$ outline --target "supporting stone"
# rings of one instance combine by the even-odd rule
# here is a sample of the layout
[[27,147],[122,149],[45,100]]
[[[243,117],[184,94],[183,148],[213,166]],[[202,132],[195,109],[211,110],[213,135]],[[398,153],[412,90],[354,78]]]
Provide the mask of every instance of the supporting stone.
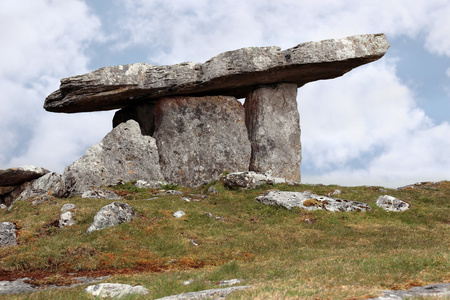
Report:
[[210,97],[186,97],[164,98],[159,100],[154,110],[155,120],[155,132],[153,136],[156,140],[159,151],[161,170],[167,182],[188,186],[197,186],[218,179],[224,171],[234,172],[247,171],[250,160],[251,149],[245,126],[245,113],[241,103],[233,97],[225,96],[212,96]]
[[301,153],[300,130],[300,124],[296,98],[297,94],[297,84],[280,83],[276,85],[262,86],[249,93],[245,102],[245,115],[248,134],[251,143],[252,151],[249,171],[264,173],[271,172],[272,176],[281,177],[289,181],[296,182],[300,182],[301,177],[300,173]]
[[140,125],[142,135],[152,136],[154,132],[154,118],[153,111],[155,104],[150,102],[145,102],[134,105],[131,105],[123,108],[117,111],[114,116],[113,121],[113,129],[117,126],[122,123],[126,123],[129,119],[135,120]]

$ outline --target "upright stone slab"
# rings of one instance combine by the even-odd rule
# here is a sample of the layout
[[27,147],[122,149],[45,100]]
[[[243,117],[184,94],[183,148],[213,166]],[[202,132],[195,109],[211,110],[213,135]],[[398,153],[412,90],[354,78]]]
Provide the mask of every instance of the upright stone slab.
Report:
[[297,84],[292,84],[282,83],[277,85],[263,86],[250,92],[245,102],[245,108],[246,122],[248,133],[252,148],[252,154],[249,170],[261,173],[271,172],[273,177],[281,177],[289,181],[300,182],[301,177],[300,173],[301,153],[300,130],[300,124],[296,98],[297,94]]
[[120,124],[104,137],[102,141],[88,149],[85,155],[65,169],[63,176],[65,181],[66,189],[71,196],[76,195],[80,195],[91,187],[114,185],[120,182],[124,182],[136,180],[163,180],[159,163],[158,149],[155,141],[152,137],[142,135],[141,130],[138,123],[133,120],[130,120],[125,123]]
[[245,125],[245,114],[241,103],[233,97],[225,96],[213,96],[209,97],[180,97],[160,99],[156,105],[154,113],[155,117],[155,130],[154,135],[159,149],[161,170],[167,182],[188,186],[197,186],[212,180],[217,180],[225,170],[232,172],[244,171],[248,170],[251,150]]

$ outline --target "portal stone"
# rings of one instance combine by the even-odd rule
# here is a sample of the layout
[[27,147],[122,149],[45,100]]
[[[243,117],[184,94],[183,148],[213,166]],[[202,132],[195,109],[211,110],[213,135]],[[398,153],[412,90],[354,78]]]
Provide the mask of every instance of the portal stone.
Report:
[[251,150],[245,125],[245,114],[242,104],[233,97],[225,96],[213,96],[209,97],[184,97],[164,98],[158,101],[154,111],[155,119],[155,132],[153,136],[156,140],[159,151],[161,170],[167,182],[187,186],[197,186],[218,179],[224,171],[235,172],[248,170]]
[[277,85],[263,86],[251,92],[246,99],[245,104],[246,123],[249,137],[251,143],[252,151],[250,166],[250,171],[254,171],[260,173],[271,173],[272,176],[283,178],[291,182],[300,182],[301,177],[300,172],[301,155],[300,126],[299,115],[296,98],[297,94],[297,84],[282,83]]

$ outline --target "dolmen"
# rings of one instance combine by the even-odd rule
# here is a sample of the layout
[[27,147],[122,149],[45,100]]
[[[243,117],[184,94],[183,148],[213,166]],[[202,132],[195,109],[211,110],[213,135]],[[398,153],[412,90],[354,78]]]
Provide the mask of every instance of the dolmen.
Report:
[[[186,62],[174,65],[158,66],[142,63],[105,67],[89,73],[62,79],[60,88],[48,96],[44,104],[46,111],[64,113],[89,112],[118,109],[112,121],[113,129],[101,142],[89,148],[84,156],[66,168],[63,175],[68,196],[80,194],[89,186],[106,185],[135,180],[154,181],[190,186],[198,186],[218,179],[225,172],[258,172],[284,179],[288,182],[300,182],[301,147],[299,114],[297,103],[297,89],[309,82],[339,77],[357,67],[381,59],[389,47],[384,34],[367,34],[300,44],[290,49],[282,50],[278,47],[251,47],[222,53],[203,63]],[[244,106],[236,99],[245,98]]]

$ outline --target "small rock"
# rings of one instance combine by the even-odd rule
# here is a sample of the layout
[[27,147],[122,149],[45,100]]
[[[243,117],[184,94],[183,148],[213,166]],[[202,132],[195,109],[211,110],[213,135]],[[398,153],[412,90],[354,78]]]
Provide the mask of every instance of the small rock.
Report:
[[162,181],[149,181],[139,180],[133,185],[139,188],[150,189],[158,189],[162,187],[160,186],[167,184],[166,182]]
[[71,203],[66,203],[68,204],[64,204],[61,209],[61,212],[69,211],[75,209],[76,207],[76,205]]
[[100,199],[119,200],[123,198],[114,192],[114,191],[106,189],[97,188],[93,189],[89,189],[82,193],[82,198],[95,199]]
[[181,198],[183,201],[190,202],[191,200],[191,199],[187,197],[183,197]]
[[175,212],[173,215],[175,218],[180,218],[185,215],[186,215],[186,213],[180,210],[180,211]]
[[9,222],[0,222],[0,247],[9,246],[15,246],[17,245],[16,234],[16,227],[13,223]]
[[100,210],[97,213],[94,217],[94,221],[88,229],[86,233],[89,234],[95,231],[100,230],[118,225],[118,224],[130,222],[135,216],[135,212],[133,208],[129,205],[121,202],[114,202],[105,206]]
[[142,286],[138,285],[139,286],[133,286],[125,284],[113,283],[100,283],[100,284],[89,286],[85,289],[86,292],[93,295],[95,297],[100,297],[104,298],[109,297],[120,298],[124,296],[134,294],[138,294],[143,295],[148,294],[148,290]]
[[255,201],[268,205],[282,206],[290,210],[296,207],[302,208],[308,210],[312,210],[323,209],[334,212],[343,211],[349,212],[352,211],[370,211],[371,207],[367,204],[360,202],[341,199],[337,199],[324,196],[316,195],[309,191],[301,192],[293,192],[273,190],[265,193],[257,197]]
[[50,202],[55,201],[55,198],[50,196],[37,196],[39,197],[34,197],[31,204],[34,206],[36,206],[45,202]]
[[18,279],[14,281],[0,281],[0,295],[5,294],[17,294],[33,292],[35,290],[32,285],[25,282],[26,281],[31,279],[27,277],[25,278]]
[[218,216],[216,216],[215,219],[219,221],[224,221],[224,219],[222,217]]
[[2,204],[0,204],[0,209],[7,209],[8,207],[6,205]]
[[230,280],[222,280],[218,282],[218,285],[221,286],[227,286],[234,285],[240,283],[244,282],[243,281],[242,279],[232,279]]
[[75,223],[75,221],[73,219],[73,217],[74,213],[70,211],[65,211],[60,215],[59,226],[60,228],[65,227],[73,226]]
[[181,191],[173,190],[168,190],[164,191],[165,194],[172,195],[181,195],[185,194]]
[[218,191],[215,187],[211,186],[208,188],[208,193],[214,194],[218,194]]
[[174,295],[156,299],[157,300],[186,300],[209,299],[223,299],[232,292],[247,289],[252,287],[250,286],[235,286],[233,287],[222,288],[216,289],[212,289],[195,292],[191,292],[182,294]]
[[410,208],[410,204],[404,201],[388,195],[384,195],[377,198],[376,205],[381,208],[387,211],[400,212],[408,210]]
[[225,186],[229,188],[234,188],[249,189],[254,188],[260,185],[267,184],[271,185],[276,184],[287,183],[283,178],[273,177],[267,174],[258,173],[251,171],[248,172],[239,172],[231,173],[223,177],[223,181]]
[[186,280],[188,281],[184,281],[183,284],[183,285],[187,286],[185,285],[189,285],[193,283],[195,281],[193,280]]
[[204,212],[204,215],[208,216],[209,218],[213,218],[213,215],[212,214],[208,212]]
[[338,190],[334,190],[328,193],[328,197],[335,196],[337,196],[341,194],[341,191],[337,189]]

